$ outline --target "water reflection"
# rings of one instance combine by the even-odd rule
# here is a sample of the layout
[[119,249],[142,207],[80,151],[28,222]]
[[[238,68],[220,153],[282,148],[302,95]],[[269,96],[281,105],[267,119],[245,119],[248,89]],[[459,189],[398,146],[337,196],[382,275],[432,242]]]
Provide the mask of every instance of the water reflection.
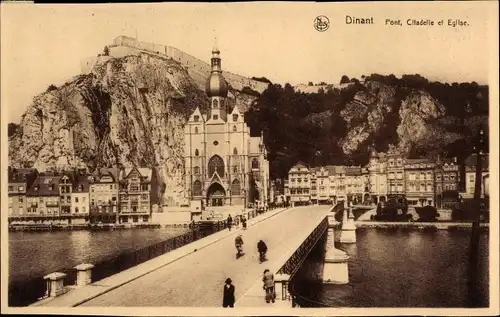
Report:
[[[293,284],[296,291],[315,302],[303,302],[298,304],[308,307],[328,306],[341,307],[465,307],[469,306],[467,292],[469,232],[399,230],[357,229],[357,244],[336,244],[338,248],[344,251],[350,256],[349,267],[349,285],[323,285],[318,277],[318,272],[322,272],[323,262],[321,246],[317,246],[298,273]],[[481,237],[480,259],[478,272],[479,278],[478,289],[481,307],[488,307],[488,233],[483,233]]]
[[145,247],[183,233],[186,229],[138,229],[134,230],[94,231],[70,231],[48,232],[9,232],[9,283],[21,281],[51,273],[57,270],[71,268],[83,262],[95,262],[118,255],[123,252],[135,250]]

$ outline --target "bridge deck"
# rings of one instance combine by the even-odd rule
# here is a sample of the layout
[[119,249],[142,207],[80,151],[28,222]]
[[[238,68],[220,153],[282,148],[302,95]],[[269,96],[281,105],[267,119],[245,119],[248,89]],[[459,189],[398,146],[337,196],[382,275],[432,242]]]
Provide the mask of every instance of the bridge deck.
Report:
[[[282,259],[282,255],[294,247],[297,242],[295,238],[298,232],[311,229],[318,221],[319,217],[323,217],[330,206],[314,206],[293,208],[257,224],[242,232],[243,236],[245,255],[239,259],[235,259],[234,234],[207,247],[142,277],[82,304],[82,306],[122,306],[137,306],[208,307],[220,307],[222,303],[222,290],[225,279],[230,277],[235,285],[237,302],[248,291],[255,288],[259,281],[265,268],[276,266],[273,262]],[[268,245],[268,262],[259,265],[256,244],[259,239],[265,240]],[[258,295],[254,294],[251,305],[259,305]],[[266,305],[262,289],[261,305]],[[245,306],[251,304],[245,300]]]

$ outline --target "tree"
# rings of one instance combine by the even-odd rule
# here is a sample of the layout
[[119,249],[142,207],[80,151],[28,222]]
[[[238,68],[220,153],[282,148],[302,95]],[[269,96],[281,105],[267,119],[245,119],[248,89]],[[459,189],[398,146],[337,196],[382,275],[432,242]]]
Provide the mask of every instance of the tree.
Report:
[[344,75],[341,77],[340,84],[345,84],[350,82],[350,80],[348,76]]
[[313,86],[314,85],[312,81],[311,80],[308,84],[308,86]]
[[109,50],[108,46],[105,46],[103,50],[103,55],[105,56],[109,56]]
[[50,85],[49,85],[46,91],[46,92],[50,92],[51,91],[59,89],[54,85],[52,84]]
[[16,134],[20,127],[20,125],[15,123],[9,123],[8,126],[8,137],[10,137]]

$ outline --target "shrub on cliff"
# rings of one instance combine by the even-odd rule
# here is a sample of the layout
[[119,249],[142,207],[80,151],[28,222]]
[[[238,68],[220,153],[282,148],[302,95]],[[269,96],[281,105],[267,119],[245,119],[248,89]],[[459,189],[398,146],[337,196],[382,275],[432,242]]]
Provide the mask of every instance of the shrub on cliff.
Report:
[[52,85],[49,85],[46,91],[47,92],[53,91],[58,89],[55,85],[51,84]]
[[8,137],[10,137],[16,134],[20,127],[20,125],[15,123],[9,123],[8,126]]
[[254,90],[247,86],[244,86],[242,90],[241,91],[246,94],[249,95],[256,97],[259,97],[260,95],[260,93]]
[[262,82],[272,84],[272,82],[268,79],[265,77],[252,77],[251,79],[253,80]]

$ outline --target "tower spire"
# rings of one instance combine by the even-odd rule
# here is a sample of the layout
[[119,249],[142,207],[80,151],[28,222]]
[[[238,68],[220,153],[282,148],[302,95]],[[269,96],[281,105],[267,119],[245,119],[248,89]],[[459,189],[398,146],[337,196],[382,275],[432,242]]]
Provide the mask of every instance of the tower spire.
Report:
[[214,35],[214,41],[213,48],[213,52],[219,52],[218,45],[217,37],[218,36]]

